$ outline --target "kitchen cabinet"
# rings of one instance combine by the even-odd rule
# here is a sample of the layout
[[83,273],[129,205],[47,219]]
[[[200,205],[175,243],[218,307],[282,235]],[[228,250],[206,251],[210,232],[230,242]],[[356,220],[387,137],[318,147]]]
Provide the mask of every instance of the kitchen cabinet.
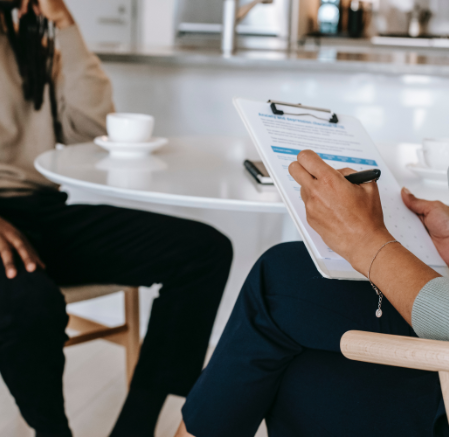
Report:
[[80,27],[85,38],[89,44],[97,43],[122,44],[129,44],[137,42],[137,30],[138,0],[66,0],[66,3]]

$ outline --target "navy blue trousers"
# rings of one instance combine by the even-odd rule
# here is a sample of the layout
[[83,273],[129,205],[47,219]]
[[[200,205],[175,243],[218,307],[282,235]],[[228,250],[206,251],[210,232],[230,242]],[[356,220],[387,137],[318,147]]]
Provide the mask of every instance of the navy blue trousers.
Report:
[[409,336],[417,335],[385,298],[383,305],[384,316],[380,319],[376,319],[377,297],[368,282],[328,280],[318,273],[302,243],[297,242],[279,245],[266,252],[252,269],[243,287],[230,319],[211,360],[187,398],[182,412],[188,431],[196,437],[253,437],[262,420],[266,419],[270,437],[310,437],[339,436],[343,437],[398,436],[416,437],[449,435],[438,377],[435,373],[350,361],[342,356],[339,345],[342,335],[349,330],[359,330]]

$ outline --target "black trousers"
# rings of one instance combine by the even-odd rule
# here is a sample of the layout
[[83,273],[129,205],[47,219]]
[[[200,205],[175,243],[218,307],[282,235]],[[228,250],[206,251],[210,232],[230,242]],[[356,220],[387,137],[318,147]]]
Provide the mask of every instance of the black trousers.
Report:
[[371,364],[347,360],[340,352],[340,338],[348,330],[359,330],[409,336],[416,336],[412,329],[385,298],[382,318],[376,319],[377,297],[368,282],[327,280],[318,273],[302,243],[288,243],[271,248],[256,264],[247,278],[230,319],[211,360],[189,395],[182,412],[188,431],[196,437],[253,437],[263,418],[266,419],[270,437],[402,437],[449,436],[449,431],[437,373]]
[[[0,217],[9,221],[27,235],[48,268],[28,274],[18,259],[19,273],[13,281],[6,278],[4,268],[0,264],[0,372],[16,401],[25,420],[42,436],[71,436],[64,408],[62,389],[62,377],[64,366],[63,345],[66,339],[64,331],[68,320],[64,300],[58,286],[89,284],[117,284],[150,286],[155,283],[163,283],[159,297],[154,302],[148,329],[133,380],[130,397],[135,391],[142,400],[142,393],[187,395],[201,371],[211,331],[228,275],[232,258],[232,248],[228,239],[210,226],[195,222],[156,214],[107,206],[65,205],[66,194],[52,191],[42,191],[31,196],[0,199]],[[142,404],[134,419],[144,421],[147,415],[157,415],[160,403],[151,404],[151,395],[147,395],[148,405]],[[130,432],[116,430],[116,435],[130,436],[151,435],[140,422],[126,425]]]

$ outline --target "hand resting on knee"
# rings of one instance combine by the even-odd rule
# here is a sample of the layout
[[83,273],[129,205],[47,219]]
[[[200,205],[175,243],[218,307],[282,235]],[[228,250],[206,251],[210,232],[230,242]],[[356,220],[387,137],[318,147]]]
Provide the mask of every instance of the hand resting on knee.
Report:
[[35,271],[37,267],[45,268],[45,266],[34,249],[23,234],[6,220],[0,218],[0,256],[4,266],[7,278],[12,279],[16,277],[17,273],[17,269],[14,262],[14,252],[17,252],[23,262],[26,269],[30,273]]

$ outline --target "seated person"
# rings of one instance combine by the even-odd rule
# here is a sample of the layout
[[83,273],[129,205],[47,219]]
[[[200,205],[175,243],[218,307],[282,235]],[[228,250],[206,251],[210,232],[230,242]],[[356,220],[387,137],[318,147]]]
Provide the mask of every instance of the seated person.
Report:
[[[175,437],[253,437],[265,417],[270,437],[318,437],[331,436],[348,437],[449,436],[449,429],[437,373],[349,361],[340,353],[340,340],[345,331],[354,330],[449,340],[449,281],[419,260],[393,238],[384,225],[382,208],[376,182],[354,186],[342,176],[354,172],[348,169],[337,171],[328,165],[312,151],[302,151],[288,170],[301,186],[301,194],[306,206],[308,223],[318,232],[329,247],[342,256],[359,272],[369,277],[385,297],[381,303],[383,314],[377,313],[379,297],[368,282],[329,280],[319,275],[302,242],[287,243],[272,248],[260,258],[248,276],[230,319],[210,362],[191,392],[183,409],[184,420]],[[404,188],[401,194],[406,205],[421,218],[441,256],[449,264],[449,208],[441,203],[417,199]]]
[[[66,144],[88,141],[105,133],[105,115],[113,110],[111,86],[96,57],[88,51],[77,27],[62,0],[40,0],[30,8],[27,0],[23,4],[19,32],[15,28],[8,0],[0,2],[0,213],[0,322],[0,372],[28,424],[41,436],[72,436],[64,409],[62,378],[64,367],[63,345],[67,339],[65,332],[68,319],[63,296],[58,287],[63,285],[114,284],[150,286],[155,283],[163,284],[159,297],[154,301],[151,318],[127,401],[113,432],[113,436],[151,436],[160,410],[168,393],[186,396],[201,372],[210,334],[230,269],[232,250],[229,240],[213,228],[196,222],[150,213],[108,206],[66,205],[67,196],[42,177],[32,165],[39,153],[55,148],[56,139]],[[57,25],[60,51],[55,57],[54,69],[45,75],[46,66],[53,61],[51,39],[46,38],[46,22],[40,19],[41,14]]]

